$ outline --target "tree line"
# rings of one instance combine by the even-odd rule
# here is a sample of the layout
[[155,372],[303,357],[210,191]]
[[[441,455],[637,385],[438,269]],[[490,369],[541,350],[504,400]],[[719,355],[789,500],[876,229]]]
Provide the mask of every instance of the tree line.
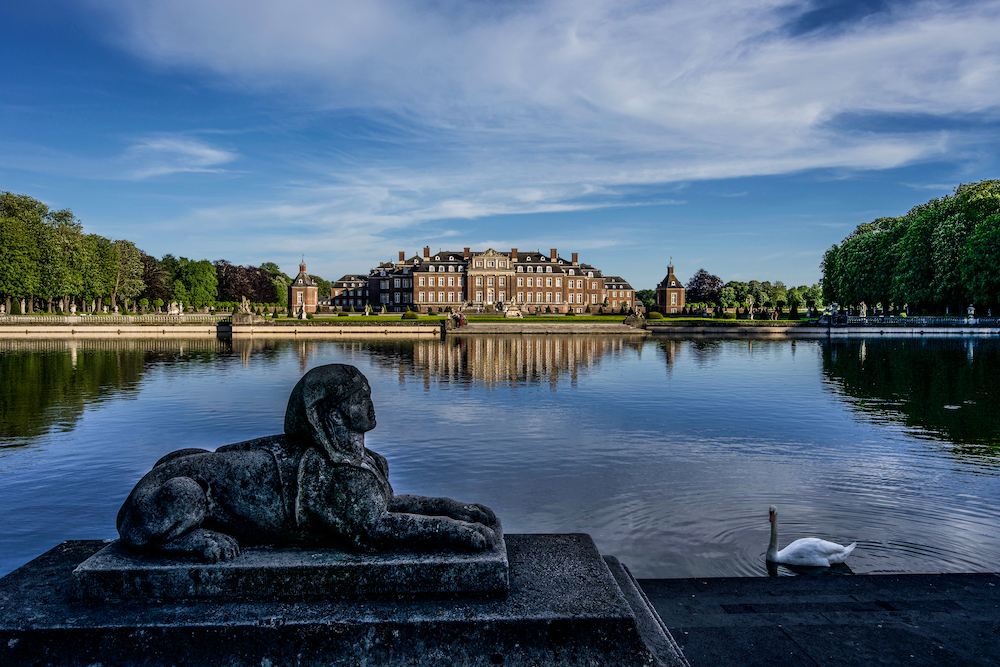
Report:
[[822,262],[824,299],[846,306],[859,306],[863,301],[869,308],[880,304],[888,311],[908,310],[920,314],[964,314],[967,306],[972,303],[980,314],[998,308],[1000,296],[1000,180],[987,180],[977,183],[959,185],[952,194],[917,206],[901,217],[880,218],[860,225],[839,245],[832,246],[825,254]]
[[[223,259],[213,262],[166,255],[159,259],[148,255],[128,240],[112,240],[96,234],[85,234],[82,224],[69,209],[55,210],[28,196],[2,191],[0,195],[0,294],[8,314],[67,311],[73,303],[81,312],[100,312],[106,307],[112,310],[119,307],[132,311],[151,309],[159,310],[174,300],[196,308],[227,306],[240,302],[244,296],[253,303],[287,307],[287,288],[293,281],[272,262],[265,262],[258,267],[234,265]],[[317,276],[312,276],[319,284],[330,284]]]
[[[774,282],[753,280],[747,282],[739,281],[724,282],[717,276],[701,268],[692,277],[685,286],[686,313],[715,309],[718,313],[727,308],[736,309],[745,315],[764,309],[787,313],[793,319],[798,319],[800,307],[812,311],[823,306],[822,286],[818,284],[788,287],[780,280]],[[635,293],[649,309],[655,306],[655,290],[640,290]]]

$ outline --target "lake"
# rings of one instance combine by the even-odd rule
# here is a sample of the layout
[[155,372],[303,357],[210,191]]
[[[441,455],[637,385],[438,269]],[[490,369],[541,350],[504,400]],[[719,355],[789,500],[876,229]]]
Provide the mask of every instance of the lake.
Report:
[[183,447],[209,448],[281,431],[287,395],[306,369],[329,363],[353,363],[369,378],[378,422],[366,445],[388,457],[393,490],[485,503],[500,515],[506,532],[588,532],[603,553],[617,555],[638,577],[766,576],[767,507],[779,506],[782,545],[804,535],[859,544],[848,563],[854,573],[999,571],[1000,561],[1000,340],[907,339],[783,340],[649,339],[615,336],[449,336],[446,341],[245,341],[144,339],[0,341],[0,576],[66,539],[116,538],[115,514],[136,481],[165,453]]

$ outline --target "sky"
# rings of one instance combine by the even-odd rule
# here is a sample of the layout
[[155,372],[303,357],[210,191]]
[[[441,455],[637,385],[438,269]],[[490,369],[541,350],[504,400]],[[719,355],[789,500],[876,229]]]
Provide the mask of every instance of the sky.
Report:
[[304,253],[310,272],[331,280],[422,249],[556,249],[629,281],[635,289],[655,288],[671,258],[682,281],[702,268],[726,280],[781,280],[789,285],[815,284],[824,251],[865,221],[896,215],[965,183],[997,177],[1000,134],[1000,1],[833,1],[467,0],[173,0],[0,2],[0,188],[73,210],[88,233],[132,240],[146,252],[255,265],[272,260],[292,275]]

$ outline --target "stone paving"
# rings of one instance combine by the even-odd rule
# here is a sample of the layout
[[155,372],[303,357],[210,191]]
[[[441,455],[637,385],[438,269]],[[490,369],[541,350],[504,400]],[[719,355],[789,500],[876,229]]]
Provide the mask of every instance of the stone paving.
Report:
[[974,574],[821,576],[702,579],[672,579],[638,580],[643,590],[693,667],[773,665],[1000,665],[1000,574]]

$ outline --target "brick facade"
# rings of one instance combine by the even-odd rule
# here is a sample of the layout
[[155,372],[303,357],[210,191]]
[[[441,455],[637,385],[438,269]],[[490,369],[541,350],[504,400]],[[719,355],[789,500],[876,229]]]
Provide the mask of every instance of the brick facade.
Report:
[[288,307],[296,314],[300,312],[303,307],[307,313],[313,313],[317,312],[318,300],[318,286],[308,275],[306,271],[306,265],[303,261],[299,266],[300,271],[296,277],[288,288]]
[[656,310],[664,314],[677,314],[682,312],[685,305],[685,289],[682,283],[676,277],[674,273],[674,267],[668,264],[668,273],[664,279],[657,285],[656,292]]

